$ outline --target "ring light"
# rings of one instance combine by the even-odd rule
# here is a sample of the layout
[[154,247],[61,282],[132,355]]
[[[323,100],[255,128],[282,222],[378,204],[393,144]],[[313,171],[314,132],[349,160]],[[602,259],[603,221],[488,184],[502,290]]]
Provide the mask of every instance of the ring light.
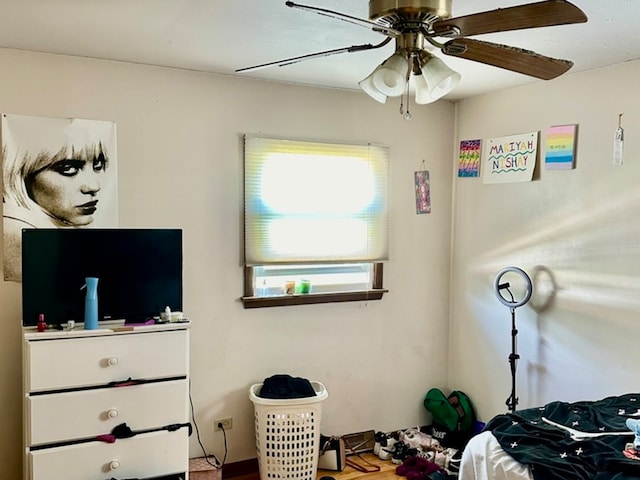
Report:
[[[518,402],[518,398],[516,395],[516,375],[517,363],[520,357],[517,351],[517,337],[518,331],[516,327],[516,323],[515,312],[516,308],[525,304],[530,300],[532,293],[532,283],[530,278],[521,268],[510,266],[501,270],[497,275],[494,281],[494,292],[501,303],[510,308],[512,328],[511,329],[511,352],[509,359],[512,383],[511,393],[506,403],[511,412],[515,412]],[[502,278],[509,273],[516,273],[523,279],[525,286],[525,291],[522,299],[516,300],[511,291],[509,282],[501,282]],[[502,294],[503,289],[510,294],[510,299],[505,298]]]
[[[516,308],[525,304],[530,300],[532,293],[532,283],[530,277],[521,269],[517,267],[511,266],[503,269],[499,272],[494,281],[494,292],[501,303],[510,308]],[[516,273],[521,276],[524,281],[526,289],[524,296],[521,300],[517,301],[512,298],[509,300],[502,295],[502,290],[507,290],[511,285],[507,282],[502,284],[501,280],[504,275],[511,272]]]

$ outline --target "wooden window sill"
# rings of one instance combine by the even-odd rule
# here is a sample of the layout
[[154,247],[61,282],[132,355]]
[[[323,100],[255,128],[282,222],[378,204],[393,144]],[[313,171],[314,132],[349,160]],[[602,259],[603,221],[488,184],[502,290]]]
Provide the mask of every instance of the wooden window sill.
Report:
[[266,297],[262,297],[246,296],[241,298],[244,308],[256,308],[298,305],[324,303],[347,302],[360,301],[381,300],[384,294],[389,291],[386,289],[373,289],[369,290],[346,292],[322,293],[299,294],[289,295],[281,295]]

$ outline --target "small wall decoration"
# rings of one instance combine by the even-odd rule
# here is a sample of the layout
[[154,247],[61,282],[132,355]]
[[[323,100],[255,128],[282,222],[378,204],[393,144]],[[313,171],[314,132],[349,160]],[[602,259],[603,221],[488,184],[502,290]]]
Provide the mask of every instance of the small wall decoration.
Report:
[[414,175],[415,183],[416,214],[426,214],[431,213],[430,196],[430,188],[429,171],[423,170],[425,171],[416,171]]
[[622,126],[622,119],[623,113],[618,114],[618,126],[615,132],[614,139],[613,161],[613,165],[618,166],[623,165],[624,145],[624,130]]
[[481,139],[475,140],[464,140],[460,142],[459,158],[458,163],[458,177],[479,177],[481,153]]
[[115,122],[109,121],[3,114],[1,123],[3,186],[4,280],[21,281],[22,228],[67,228],[118,227],[116,131]]
[[531,181],[536,164],[538,140],[538,132],[529,133],[495,138],[486,141],[483,150],[483,183],[487,184],[498,183],[510,183]]
[[549,127],[547,131],[545,159],[545,165],[546,169],[570,169],[574,168],[575,154],[575,141],[577,125],[562,125]]

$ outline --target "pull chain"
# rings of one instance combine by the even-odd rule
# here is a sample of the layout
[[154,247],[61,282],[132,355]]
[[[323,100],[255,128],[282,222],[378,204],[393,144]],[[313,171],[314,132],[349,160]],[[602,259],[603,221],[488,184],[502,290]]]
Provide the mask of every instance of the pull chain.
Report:
[[407,71],[406,78],[406,85],[404,95],[406,99],[406,109],[407,110],[403,111],[403,105],[402,107],[403,100],[401,100],[401,114],[403,114],[403,120],[409,121],[413,118],[409,110],[410,101],[409,96],[409,84],[412,70],[411,66],[411,62],[409,62],[409,67]]

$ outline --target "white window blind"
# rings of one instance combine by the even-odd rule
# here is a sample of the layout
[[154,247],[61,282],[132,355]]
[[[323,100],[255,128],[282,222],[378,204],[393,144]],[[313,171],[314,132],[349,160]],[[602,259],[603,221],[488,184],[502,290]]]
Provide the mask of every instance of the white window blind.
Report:
[[388,256],[387,212],[388,206],[388,171],[389,155],[388,148],[382,146],[308,142],[249,136],[245,136],[245,209],[245,262],[247,266],[282,264],[303,264],[347,262],[372,262],[386,260]]

